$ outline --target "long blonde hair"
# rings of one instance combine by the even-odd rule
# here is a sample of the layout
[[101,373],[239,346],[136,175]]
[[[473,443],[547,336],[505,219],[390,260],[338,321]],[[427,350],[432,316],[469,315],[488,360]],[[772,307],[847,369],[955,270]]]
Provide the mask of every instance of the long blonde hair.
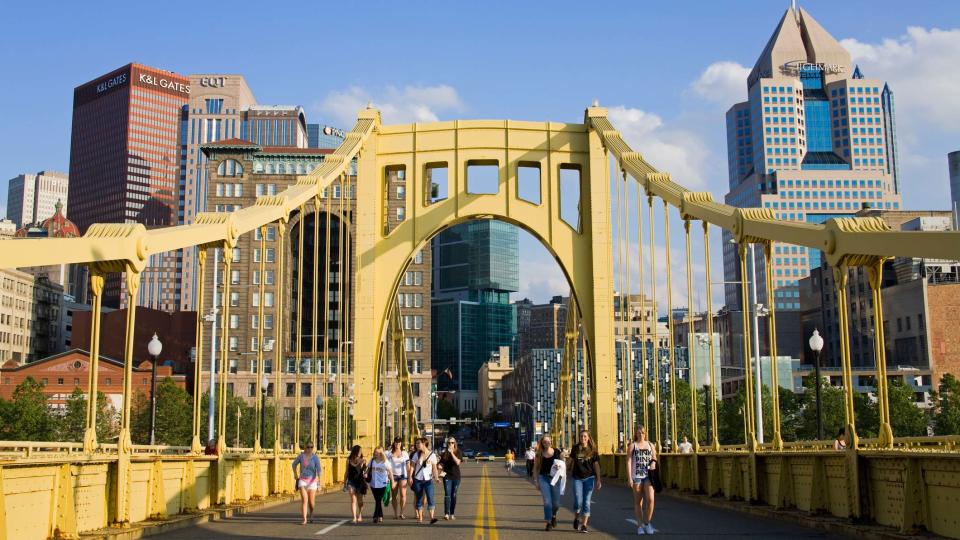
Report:
[[[643,439],[649,442],[649,438],[645,435],[647,435],[646,427],[642,425],[638,425],[635,429],[633,437],[633,442],[641,442]],[[642,432],[644,436],[642,438],[637,436]]]
[[578,441],[577,444],[586,450],[586,458],[592,458],[596,453],[596,446],[588,430],[582,430],[579,435],[582,437],[582,435],[586,434],[588,441],[585,447],[582,443]]
[[372,455],[372,459],[378,463],[382,463],[386,461],[386,457],[384,449],[382,446],[377,446],[373,451]]

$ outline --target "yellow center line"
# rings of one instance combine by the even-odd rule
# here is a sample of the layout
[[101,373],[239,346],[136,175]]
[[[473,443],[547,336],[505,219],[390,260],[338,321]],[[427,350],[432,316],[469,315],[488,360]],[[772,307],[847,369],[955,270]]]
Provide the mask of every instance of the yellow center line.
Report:
[[487,526],[489,533],[489,540],[498,540],[498,534],[496,528],[496,523],[494,505],[492,491],[492,487],[490,484],[489,476],[485,465],[484,470],[484,479],[487,485]]
[[484,528],[486,487],[487,471],[487,466],[483,465],[480,484],[480,493],[478,497],[475,521],[474,526],[474,540],[484,540]]

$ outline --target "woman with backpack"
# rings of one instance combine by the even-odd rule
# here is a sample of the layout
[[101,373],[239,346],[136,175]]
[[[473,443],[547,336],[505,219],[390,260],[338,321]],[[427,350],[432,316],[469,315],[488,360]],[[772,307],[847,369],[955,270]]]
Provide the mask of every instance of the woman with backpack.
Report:
[[437,456],[431,451],[428,439],[420,438],[415,442],[416,452],[410,456],[410,460],[408,464],[408,476],[411,480],[415,498],[414,505],[418,522],[423,523],[423,507],[425,498],[430,517],[430,525],[439,521],[435,518],[434,483],[439,481],[438,464]]
[[652,534],[656,532],[652,525],[655,494],[652,475],[656,473],[657,455],[655,446],[648,441],[645,426],[638,426],[635,431],[633,441],[628,449],[628,484],[632,492],[633,498],[635,515],[638,527],[637,535]]
[[296,485],[301,494],[302,504],[302,524],[308,524],[308,508],[309,510],[309,522],[312,523],[315,504],[315,497],[320,484],[321,466],[319,458],[313,451],[314,445],[309,441],[304,447],[304,451],[296,457],[292,464],[293,473],[296,478]]
[[391,464],[388,462],[383,448],[379,446],[374,449],[372,458],[368,467],[367,479],[375,501],[375,509],[373,517],[373,523],[382,523],[383,519],[383,500],[386,490],[388,490],[393,482],[393,476]]
[[353,523],[358,523],[362,522],[363,498],[367,490],[366,473],[367,465],[360,446],[355,444],[351,449],[344,478],[344,490],[350,494]]

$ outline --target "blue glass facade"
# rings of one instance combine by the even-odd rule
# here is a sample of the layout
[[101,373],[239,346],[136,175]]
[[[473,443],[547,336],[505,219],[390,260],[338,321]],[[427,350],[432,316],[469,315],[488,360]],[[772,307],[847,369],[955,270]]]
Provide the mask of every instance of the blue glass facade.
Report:
[[448,370],[452,377],[438,377],[438,387],[443,390],[477,391],[477,371],[500,346],[510,346],[512,355],[516,348],[516,307],[510,303],[510,293],[519,289],[519,241],[517,228],[507,223],[490,220],[478,220],[455,226],[440,233],[433,241],[434,267],[432,310],[432,365],[440,374]]

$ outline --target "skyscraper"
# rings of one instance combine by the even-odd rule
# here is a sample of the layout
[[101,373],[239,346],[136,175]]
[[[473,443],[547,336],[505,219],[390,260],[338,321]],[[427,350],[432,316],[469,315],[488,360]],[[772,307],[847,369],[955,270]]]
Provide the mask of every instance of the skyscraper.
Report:
[[[181,110],[190,97],[190,80],[183,76],[138,64],[132,63],[76,87],[74,92],[69,185],[70,216],[83,234],[92,223],[142,223],[148,227],[177,225],[180,120]],[[175,309],[179,303],[177,254],[152,255],[142,274],[143,281],[139,290],[139,305],[169,311]],[[116,275],[110,275],[104,287],[104,306],[117,307],[125,305],[123,281]],[[79,272],[75,278],[79,285],[85,284],[84,272]]]
[[954,228],[960,228],[958,223],[960,216],[960,150],[948,153],[948,166],[950,182],[951,198],[951,208],[954,218]]
[[52,171],[41,171],[35,174],[23,173],[9,180],[8,186],[7,209],[7,218],[15,222],[19,228],[38,223],[54,215],[57,210],[57,204],[60,204],[62,213],[66,215],[68,198],[68,176],[64,173]]
[[[733,206],[769,208],[778,219],[820,224],[833,217],[853,216],[860,208],[899,209],[901,204],[897,174],[892,92],[882,81],[868,78],[852,66],[849,53],[805,9],[787,9],[747,79],[748,101],[731,106],[726,115],[730,190],[724,200]],[[798,280],[820,265],[820,251],[777,243],[773,247],[773,272],[775,299],[766,299],[762,257],[758,257],[756,272],[761,303],[774,303],[781,313],[799,310]],[[740,280],[735,246],[724,242],[724,265],[727,282]],[[726,287],[727,307],[739,309],[739,287]]]
[[455,226],[440,233],[433,241],[434,272],[432,316],[432,334],[433,340],[432,363],[438,374],[438,387],[442,390],[455,390],[460,411],[476,410],[478,406],[478,372],[482,364],[501,346],[516,348],[516,307],[510,303],[509,294],[519,289],[519,259],[518,230],[514,225],[492,220],[478,220]]

